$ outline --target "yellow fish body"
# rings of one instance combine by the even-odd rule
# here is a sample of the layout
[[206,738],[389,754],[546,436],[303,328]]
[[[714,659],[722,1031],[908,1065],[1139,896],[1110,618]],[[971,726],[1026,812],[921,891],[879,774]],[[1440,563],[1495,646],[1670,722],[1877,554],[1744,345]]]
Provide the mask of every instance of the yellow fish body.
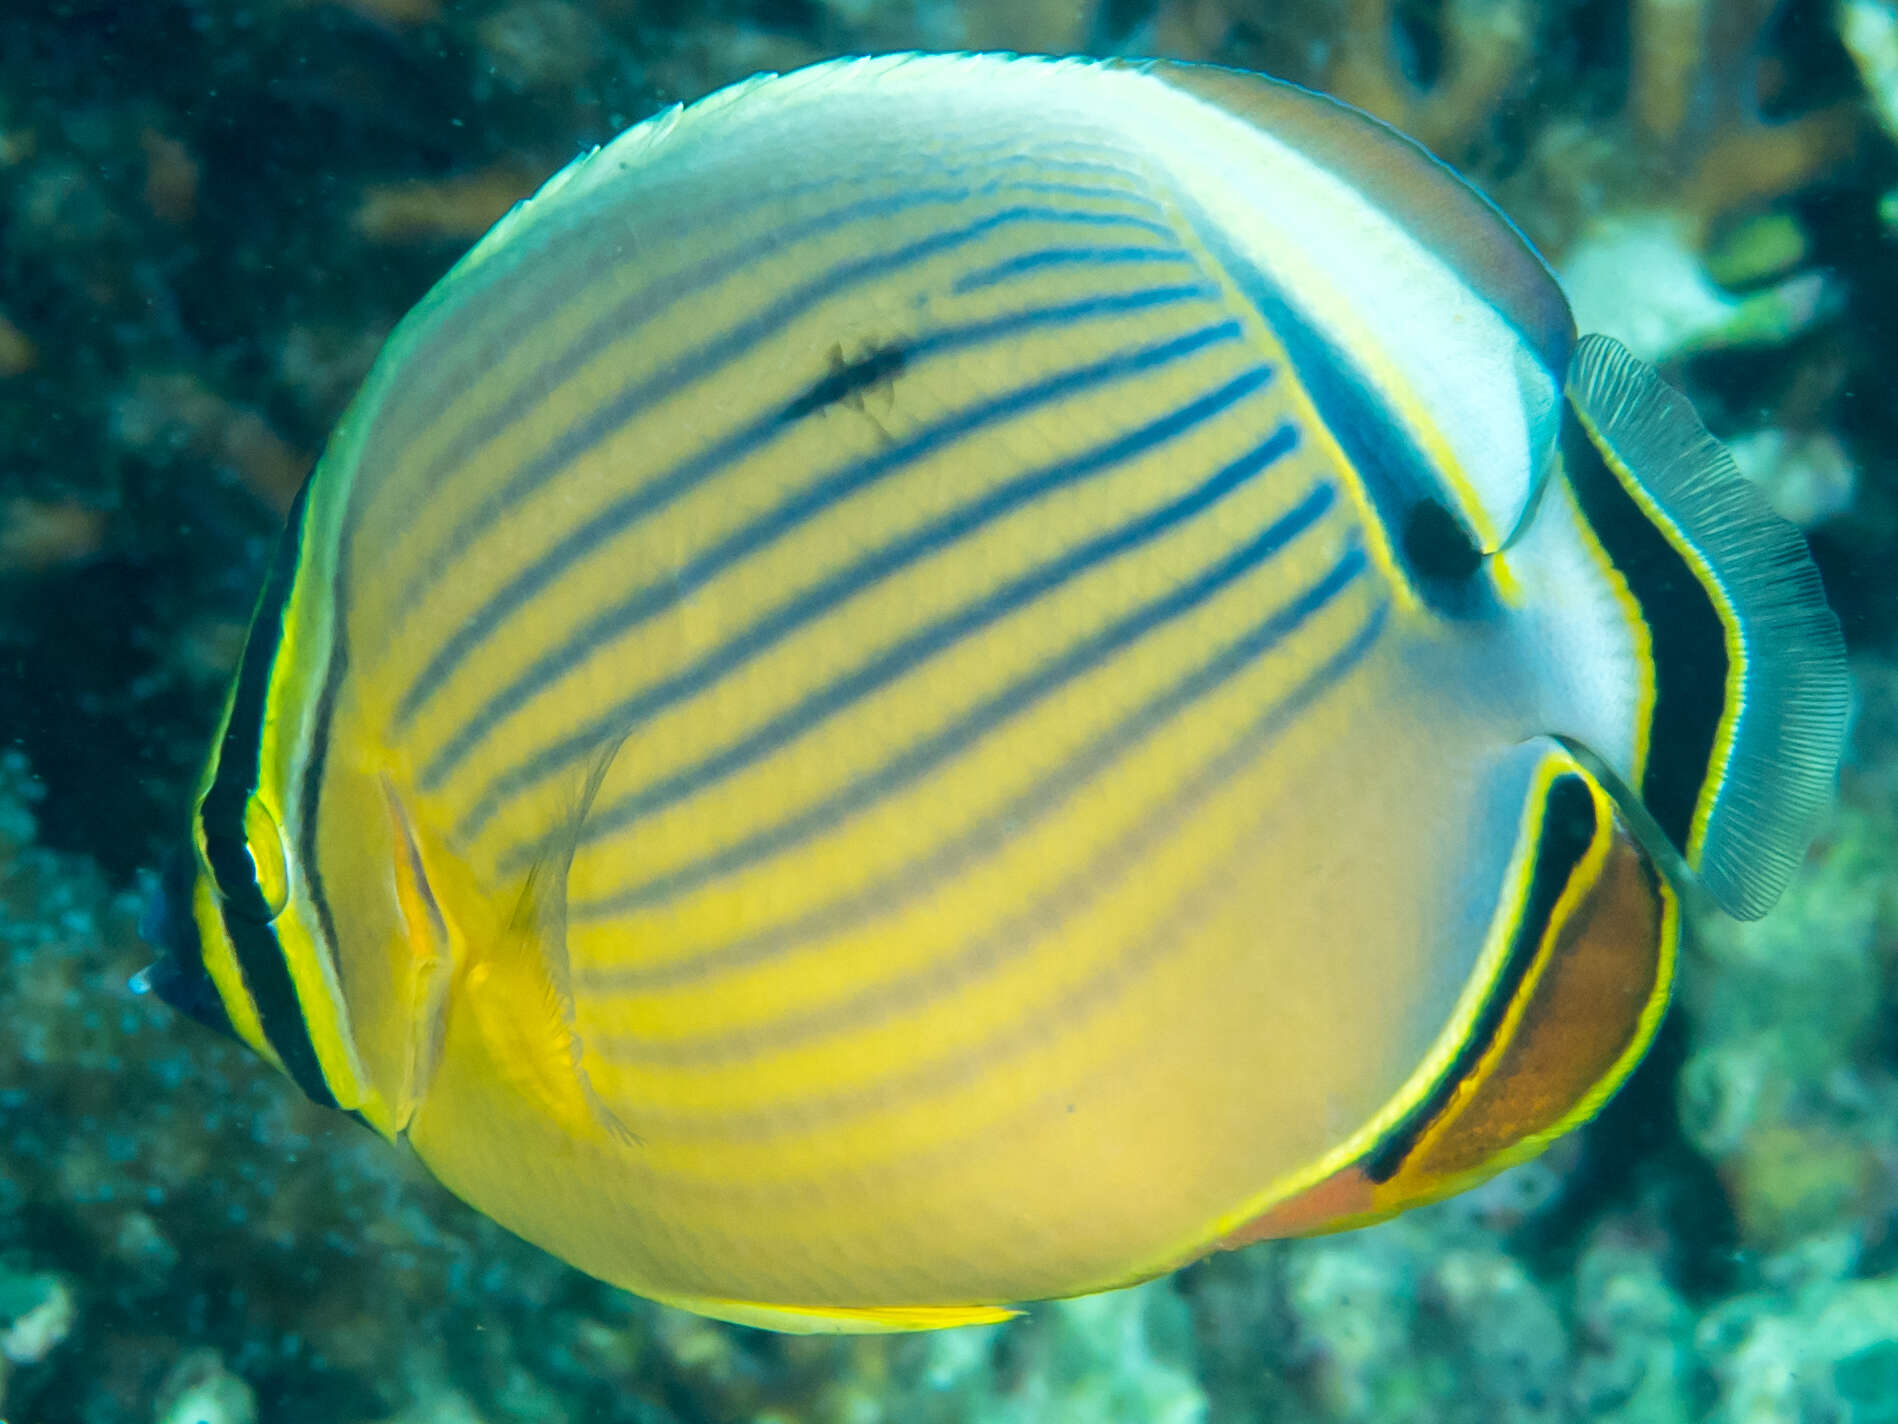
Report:
[[1638,1061],[1665,1006],[1678,933],[1677,895],[1650,853],[1736,914],[1762,914],[1791,872],[1837,764],[1845,700],[1839,637],[1799,534],[1767,513],[1681,399],[1611,341],[1582,338],[1543,263],[1485,201],[1402,137],[1320,96],[1246,74],[1184,66],[913,56],[839,62],[746,83],[649,121],[565,171],[503,221],[399,327],[302,495],[268,579],[196,809],[192,917],[153,982],[419,1157],[469,1203],[592,1274],[728,1320],[805,1330],[906,1329],[997,1318],[1013,1302],[1124,1285],[1245,1239],[1354,1225],[1444,1195],[1528,1155],[1597,1108]]

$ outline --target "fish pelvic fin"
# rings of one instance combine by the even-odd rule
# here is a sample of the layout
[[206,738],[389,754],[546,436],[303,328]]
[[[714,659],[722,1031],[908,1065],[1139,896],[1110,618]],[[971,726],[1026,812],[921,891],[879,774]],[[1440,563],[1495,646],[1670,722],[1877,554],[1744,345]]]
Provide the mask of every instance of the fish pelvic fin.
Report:
[[1007,1322],[1021,1313],[1016,1307],[996,1305],[941,1306],[884,1306],[850,1307],[775,1305],[705,1297],[661,1295],[650,1297],[666,1304],[721,1321],[789,1334],[859,1334],[904,1333]]

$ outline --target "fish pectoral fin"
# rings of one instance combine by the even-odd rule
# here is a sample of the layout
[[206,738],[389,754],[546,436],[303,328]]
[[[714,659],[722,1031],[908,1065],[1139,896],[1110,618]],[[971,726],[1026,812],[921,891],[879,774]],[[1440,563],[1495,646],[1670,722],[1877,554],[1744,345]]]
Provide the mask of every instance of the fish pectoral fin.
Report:
[[605,1105],[592,1086],[582,1062],[582,1046],[571,1026],[567,997],[536,961],[533,942],[506,937],[498,952],[483,956],[464,977],[464,997],[480,1029],[494,1074],[574,1137],[605,1135],[627,1145],[637,1145],[637,1135]]
[[1006,1322],[1022,1313],[1014,1307],[993,1305],[844,1307],[778,1305],[653,1293],[650,1298],[706,1317],[741,1325],[790,1334],[860,1334],[913,1332]]
[[584,1042],[576,1028],[567,949],[567,882],[585,821],[620,742],[609,737],[596,752],[568,810],[528,868],[501,918],[464,979],[464,988],[498,1076],[572,1134],[582,1137],[604,1135],[626,1146],[638,1146],[640,1139],[597,1093],[585,1064]]

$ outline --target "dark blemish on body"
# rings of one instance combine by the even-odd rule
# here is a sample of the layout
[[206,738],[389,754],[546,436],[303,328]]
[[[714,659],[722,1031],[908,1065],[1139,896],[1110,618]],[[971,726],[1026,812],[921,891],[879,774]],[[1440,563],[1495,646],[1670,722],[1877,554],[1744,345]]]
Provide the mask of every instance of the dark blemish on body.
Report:
[[856,359],[846,360],[841,346],[833,348],[830,356],[831,370],[802,395],[789,403],[780,414],[779,421],[787,423],[838,405],[867,413],[864,403],[864,393],[890,382],[905,368],[909,355],[906,347],[893,343],[874,346]]
[[1471,532],[1446,505],[1436,500],[1424,500],[1412,506],[1405,516],[1402,534],[1403,557],[1414,572],[1425,579],[1459,583],[1470,578],[1483,566],[1483,553]]

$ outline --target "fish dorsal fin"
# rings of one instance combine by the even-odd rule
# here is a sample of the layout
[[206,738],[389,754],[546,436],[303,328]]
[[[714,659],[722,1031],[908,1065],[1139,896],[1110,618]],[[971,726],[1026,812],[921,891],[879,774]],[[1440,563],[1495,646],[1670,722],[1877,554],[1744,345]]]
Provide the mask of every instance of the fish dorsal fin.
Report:
[[1844,737],[1850,695],[1841,634],[1800,531],[1774,513],[1679,393],[1612,339],[1593,334],[1579,343],[1567,387],[1576,427],[1564,440],[1564,463],[1590,525],[1617,568],[1654,651],[1652,675],[1657,681],[1643,766],[1618,770],[1638,792],[1644,806],[1696,876],[1729,913],[1752,919],[1770,909],[1803,853],[1835,779]]
[[1484,554],[1502,550],[1520,528],[1548,468],[1560,432],[1561,388],[1574,333],[1565,297],[1544,263],[1495,206],[1425,150],[1368,115],[1310,91],[1252,74],[1206,66],[1151,61],[1143,70],[1123,70],[1148,151],[1164,166],[1201,241],[1286,347],[1294,372],[1363,479],[1381,522],[1421,493],[1455,511]]
[[1566,367],[1576,331],[1568,303],[1549,267],[1501,210],[1420,144],[1378,119],[1345,103],[1288,82],[1219,66],[1171,61],[1145,61],[1140,67],[1150,74],[1267,132],[1352,187],[1407,228],[1504,316],[1557,379]]
[[501,217],[451,269],[450,278],[464,277],[502,251],[522,245],[541,224],[564,214],[626,173],[674,157],[701,139],[717,139],[735,110],[785,104],[813,90],[820,94],[833,85],[875,83],[891,71],[921,61],[927,64],[934,56],[893,54],[837,59],[809,66],[791,73],[760,72],[686,104],[675,103],[652,114],[605,143],[575,157]]

